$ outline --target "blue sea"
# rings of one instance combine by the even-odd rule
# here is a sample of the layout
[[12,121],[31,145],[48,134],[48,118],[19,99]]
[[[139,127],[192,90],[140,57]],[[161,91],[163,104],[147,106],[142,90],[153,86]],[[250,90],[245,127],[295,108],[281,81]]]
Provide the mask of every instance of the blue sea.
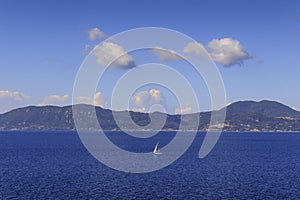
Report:
[[[90,155],[81,142],[76,132],[68,132],[52,131],[48,132],[14,131],[2,132],[0,134],[0,199],[132,199],[299,199],[300,195],[300,134],[294,133],[222,133],[221,137],[212,152],[202,160],[198,158],[199,149],[205,134],[198,133],[193,143],[183,156],[167,167],[154,172],[138,174],[126,173],[112,169],[103,164]],[[158,139],[163,147],[174,137],[174,132],[166,132],[152,138],[141,140],[126,138],[122,132],[107,132],[106,134],[114,143],[127,150],[135,152],[143,152],[152,151]]]

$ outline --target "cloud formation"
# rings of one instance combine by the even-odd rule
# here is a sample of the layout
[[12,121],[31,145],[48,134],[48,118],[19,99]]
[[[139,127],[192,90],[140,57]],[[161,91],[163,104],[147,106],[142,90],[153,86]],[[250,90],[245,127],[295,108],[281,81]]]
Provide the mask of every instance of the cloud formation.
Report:
[[106,67],[110,67],[123,68],[128,69],[136,66],[135,63],[134,59],[123,49],[123,47],[117,44],[110,42],[105,42],[100,46],[96,45],[92,53],[96,58],[97,63]]
[[207,52],[204,46],[200,43],[194,42],[190,42],[192,43],[189,43],[184,47],[183,52],[186,53],[190,54],[194,54],[201,57],[207,56]]
[[1,90],[0,91],[0,113],[4,113],[14,108],[22,107],[28,104],[28,100],[31,98],[30,96],[17,91]]
[[94,96],[94,98],[93,99],[89,97],[85,96],[81,96],[77,97],[77,102],[79,103],[92,105],[97,106],[99,106],[103,108],[107,105],[107,102],[105,97],[103,93],[99,92],[97,92]]
[[220,63],[224,66],[226,67],[234,65],[240,65],[242,64],[244,60],[252,58],[249,54],[240,43],[238,40],[234,40],[230,38],[225,38],[218,40],[219,39],[214,39],[210,42],[207,45],[209,53],[213,60]]
[[20,101],[29,99],[31,97],[28,95],[26,95],[20,92],[16,91],[12,92],[14,91],[3,90],[0,90],[0,99],[8,99],[16,101]]
[[158,56],[159,60],[161,61],[178,60],[182,59],[182,56],[175,51],[171,50],[167,50],[160,47],[154,47],[156,48],[152,48],[151,51]]
[[51,95],[43,98],[42,102],[38,105],[44,106],[45,105],[60,105],[64,103],[69,99],[69,94],[68,96],[67,94],[62,96],[58,95]]
[[219,63],[225,67],[229,67],[235,65],[242,65],[244,61],[244,60],[248,59],[253,58],[244,48],[238,40],[236,40],[229,38],[224,38],[220,39],[214,39],[209,42],[206,46],[204,46],[200,43],[190,43],[184,48],[183,52],[186,53],[192,53],[198,56],[202,56],[206,54],[205,49],[207,51],[209,55],[213,60],[214,61]]
[[135,105],[136,107],[135,111],[136,110],[140,112],[148,112],[150,108],[153,104],[159,103],[161,100],[161,94],[160,90],[154,89],[152,89],[148,91],[142,91],[138,93],[132,97],[132,101]]
[[100,29],[96,28],[93,28],[88,30],[89,39],[92,41],[94,41],[102,38],[106,36],[105,35]]
[[82,54],[85,55],[89,53],[91,48],[91,45],[86,44],[83,50],[82,49]]
[[183,114],[192,113],[192,111],[193,111],[191,106],[189,105],[187,105],[183,108],[176,108],[175,110],[175,114]]

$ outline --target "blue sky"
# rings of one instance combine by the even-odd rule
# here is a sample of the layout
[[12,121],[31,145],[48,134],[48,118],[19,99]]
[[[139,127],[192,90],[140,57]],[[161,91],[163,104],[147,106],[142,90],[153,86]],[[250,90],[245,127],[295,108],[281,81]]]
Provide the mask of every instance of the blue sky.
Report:
[[[300,93],[298,92],[300,71],[298,58],[300,57],[300,1],[295,1],[192,1],[77,1],[31,1],[1,0],[0,5],[0,51],[1,55],[0,64],[0,113],[4,112],[17,107],[29,105],[43,105],[47,104],[62,105],[71,104],[71,99],[74,81],[79,68],[86,56],[83,52],[86,45],[92,46],[101,42],[104,38],[93,41],[89,39],[89,30],[96,28],[108,36],[110,36],[129,29],[143,27],[162,27],[172,29],[183,33],[191,37],[201,44],[207,45],[214,39],[220,42],[225,38],[229,38],[233,41],[238,41],[248,55],[248,59],[239,59],[243,61],[242,65],[234,64],[224,67],[224,61],[215,62],[222,76],[227,95],[227,101],[232,102],[242,100],[259,100],[266,99],[279,101],[292,107],[300,109]],[[109,107],[109,94],[105,94],[106,86],[114,83],[107,82],[98,88],[99,105]],[[136,92],[142,95],[150,95],[151,86],[142,88]],[[111,70],[110,77],[119,77],[124,70]],[[209,102],[203,101],[203,109],[209,109]],[[164,98],[168,100],[169,93],[165,91]],[[175,105],[167,112],[175,112]],[[135,59],[139,60],[138,55],[131,55]],[[139,110],[144,107],[140,104]]]

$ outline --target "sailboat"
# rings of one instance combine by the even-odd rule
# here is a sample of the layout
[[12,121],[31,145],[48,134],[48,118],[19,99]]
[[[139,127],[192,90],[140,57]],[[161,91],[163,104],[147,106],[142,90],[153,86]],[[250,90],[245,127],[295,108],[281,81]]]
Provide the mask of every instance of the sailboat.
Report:
[[158,148],[158,144],[160,143],[157,143],[153,151],[153,154],[157,155],[161,155],[162,153],[162,151],[161,153],[159,149]]

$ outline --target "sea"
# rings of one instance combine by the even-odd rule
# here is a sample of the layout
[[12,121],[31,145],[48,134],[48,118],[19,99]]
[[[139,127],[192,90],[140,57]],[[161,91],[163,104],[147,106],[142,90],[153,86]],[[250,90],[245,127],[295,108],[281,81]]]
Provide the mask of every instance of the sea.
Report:
[[[219,140],[211,152],[203,160],[198,157],[199,150],[205,133],[198,132],[192,144],[182,156],[170,165],[162,169],[147,173],[128,173],[110,168],[93,157],[86,149],[75,131],[1,131],[0,136],[0,199],[300,199],[300,133],[222,133]],[[151,152],[158,140],[161,147],[168,144],[175,136],[176,132],[163,132],[150,138],[142,139],[135,139],[125,136],[123,132],[108,132],[104,133],[115,144],[126,150],[134,152]]]

